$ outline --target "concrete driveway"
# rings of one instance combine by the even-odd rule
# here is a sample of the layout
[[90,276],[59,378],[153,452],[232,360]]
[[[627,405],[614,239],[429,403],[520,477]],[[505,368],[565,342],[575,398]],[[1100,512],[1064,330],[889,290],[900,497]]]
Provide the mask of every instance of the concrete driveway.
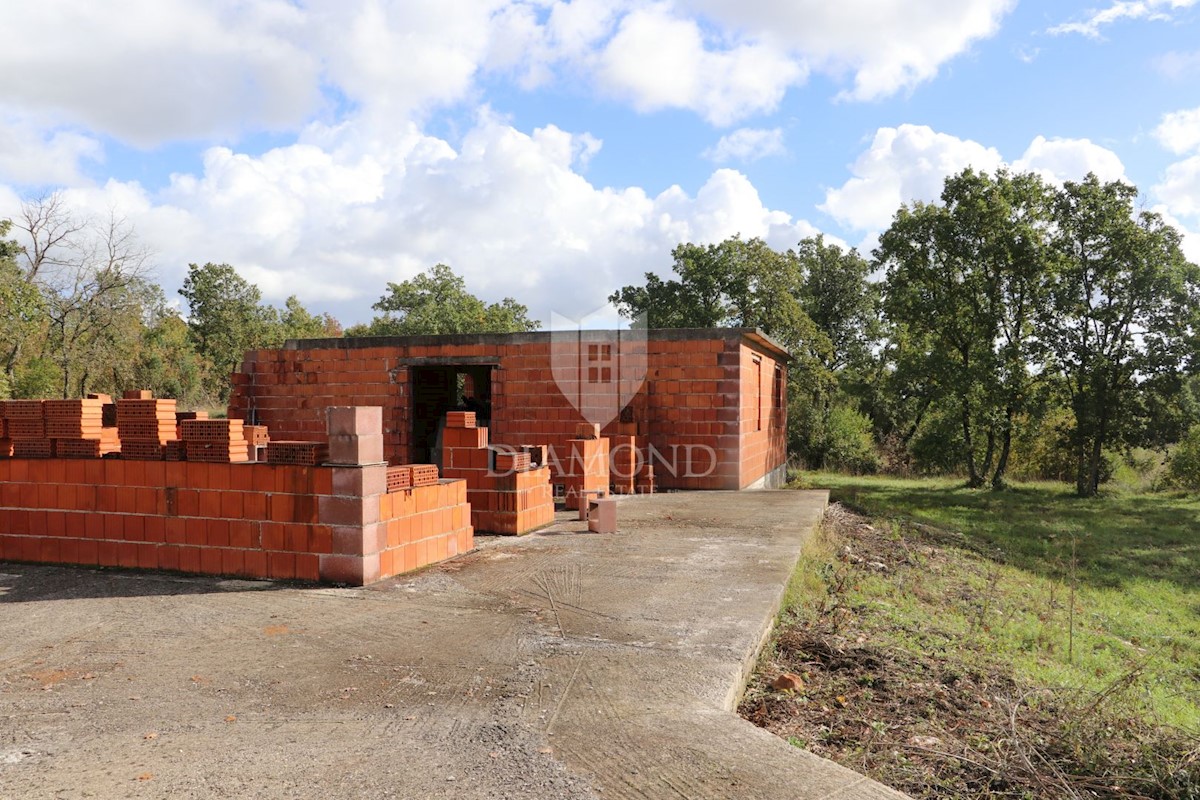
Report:
[[9,564],[0,565],[0,798],[311,798],[900,798],[900,794],[795,748],[738,718],[732,710],[801,547],[825,508],[824,492],[671,493],[620,500],[618,535],[587,534],[564,514],[553,528],[522,539],[481,539],[479,550],[427,571],[359,590]]

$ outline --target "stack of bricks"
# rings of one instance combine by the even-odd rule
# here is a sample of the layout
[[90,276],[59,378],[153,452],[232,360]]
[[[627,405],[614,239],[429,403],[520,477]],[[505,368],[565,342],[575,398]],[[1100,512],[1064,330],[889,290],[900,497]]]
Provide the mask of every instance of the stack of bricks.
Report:
[[5,416],[5,403],[0,400],[0,458],[7,458],[12,456],[12,448],[11,439],[8,438],[7,431],[7,420]]
[[43,402],[45,417],[46,434],[54,443],[54,453],[61,458],[97,458],[120,451],[120,444],[115,428],[103,428],[103,413],[104,399],[99,397],[74,400],[47,400]]
[[436,467],[424,464],[390,468],[382,459],[382,409],[377,407],[332,407],[328,409],[329,450],[332,467],[333,495],[320,498],[318,518],[332,529],[332,553],[321,556],[320,571],[323,579],[359,585],[411,570],[468,551],[474,547],[465,482],[461,480],[439,480]]
[[17,458],[49,458],[53,456],[53,443],[46,437],[43,405],[41,400],[9,400],[4,403],[7,439],[11,444],[3,449],[11,449],[11,456]]
[[492,450],[489,446],[487,428],[476,427],[475,415],[470,412],[449,412],[442,439],[443,476],[465,480],[471,509],[471,520],[474,530],[511,535],[522,535],[553,522],[554,516],[553,491],[550,481],[550,470],[545,464],[544,451],[537,467],[533,466],[530,452]]
[[609,454],[609,440],[599,436],[599,426],[589,423],[580,423],[577,427],[577,438],[568,440],[569,460],[563,467],[564,473],[562,477],[565,493],[565,504],[568,509],[579,509],[583,495],[598,496],[607,496],[610,483]]
[[266,443],[266,463],[286,465],[313,466],[323,463],[328,459],[328,446],[320,442],[294,441],[275,441]]
[[221,420],[185,420],[180,423],[180,433],[184,446],[186,460],[213,463],[238,463],[248,461],[248,447],[244,434],[242,421],[235,419],[223,419]]
[[176,439],[182,440],[181,426],[184,421],[195,420],[209,420],[208,412],[202,411],[176,411]]
[[172,399],[154,399],[149,391],[135,390],[126,392],[116,403],[116,424],[121,443],[121,458],[139,460],[164,460],[166,443],[177,440],[176,401]]

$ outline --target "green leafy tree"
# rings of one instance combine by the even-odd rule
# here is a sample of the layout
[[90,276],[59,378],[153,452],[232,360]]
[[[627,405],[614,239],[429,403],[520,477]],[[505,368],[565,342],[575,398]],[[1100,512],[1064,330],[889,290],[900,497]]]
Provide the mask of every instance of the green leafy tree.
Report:
[[1178,487],[1194,491],[1200,490],[1200,424],[1191,427],[1171,454],[1168,469],[1170,481]]
[[1049,190],[1034,174],[1012,176],[1001,170],[994,177],[968,170],[947,179],[940,204],[917,203],[900,208],[874,255],[887,272],[884,308],[895,335],[908,344],[895,350],[909,360],[903,370],[910,375],[925,371],[924,392],[938,405],[951,407],[959,422],[961,455],[971,486],[1003,486],[1016,425],[1029,404],[1032,376],[1028,365],[1035,344],[1034,319],[1044,304],[1042,288],[1049,263],[1047,237],[1050,202]]
[[342,329],[337,320],[327,313],[314,315],[304,307],[296,296],[292,295],[287,298],[284,308],[279,312],[280,335],[285,339],[337,338],[342,335]]
[[1072,437],[1076,468],[1076,490],[1082,496],[1096,495],[1102,476],[1105,449],[1127,442],[1137,430],[1133,422],[1139,396],[1154,377],[1180,371],[1196,358],[1194,345],[1200,314],[1200,270],[1182,256],[1179,233],[1155,213],[1135,211],[1136,188],[1121,182],[1102,183],[1091,174],[1082,183],[1066,182],[1053,206],[1055,268],[1048,275],[1045,287],[1049,300],[1038,316],[1037,336],[1046,349],[1049,369],[1061,377],[1074,419]]
[[829,343],[818,353],[826,380],[792,387],[789,420],[791,446],[814,468],[832,467],[857,472],[873,471],[878,462],[875,452],[861,452],[851,458],[846,454],[855,448],[861,449],[864,440],[856,426],[867,418],[858,411],[875,373],[872,349],[879,337],[878,286],[869,280],[872,266],[853,249],[845,250],[819,236],[802,240],[795,251],[802,277],[796,292],[801,307]]
[[23,250],[18,243],[6,238],[11,230],[11,220],[0,220],[0,351],[5,358],[0,387],[0,397],[7,397],[16,382],[17,361],[23,344],[38,328],[43,317],[44,303],[38,287],[28,279],[17,261]]
[[125,333],[121,322],[138,310],[141,295],[150,274],[150,252],[141,245],[130,223],[113,213],[106,219],[87,218],[68,208],[60,193],[24,201],[15,226],[23,238],[20,268],[26,283],[36,286],[41,296],[45,327],[37,341],[29,337],[8,349],[8,369],[13,369],[27,343],[39,348],[39,358],[52,358],[60,369],[58,392],[64,397],[88,391],[96,354],[117,351]]
[[158,300],[147,309],[143,325],[139,328],[137,341],[129,367],[131,375],[128,384],[150,390],[158,397],[176,398],[184,408],[208,407],[217,403],[217,398],[207,395],[204,384],[205,364],[192,342],[187,322],[175,311],[167,306],[160,293]]
[[829,441],[826,398],[835,390],[836,382],[831,366],[836,361],[831,340],[814,322],[802,304],[805,271],[800,257],[795,251],[777,252],[759,238],[744,240],[736,236],[715,244],[679,244],[672,252],[674,278],[666,280],[647,272],[644,285],[627,285],[608,297],[621,315],[631,319],[644,315],[653,327],[755,327],[763,330],[791,352],[794,358],[789,370],[789,446],[812,463],[820,458]]
[[844,251],[836,245],[825,243],[823,236],[802,239],[796,252],[803,277],[797,291],[801,308],[830,341],[829,356],[826,366],[835,371],[848,367],[864,370],[871,361],[871,349],[878,339],[880,331],[878,286],[870,281],[871,264],[854,249]]
[[366,325],[353,326],[345,332],[347,336],[370,336],[524,332],[538,329],[538,321],[528,318],[528,308],[510,297],[489,305],[466,290],[465,280],[443,264],[437,264],[428,271],[401,283],[388,283],[387,292],[372,308],[383,313]]
[[188,274],[179,293],[186,299],[189,308],[187,325],[192,343],[205,364],[204,389],[207,394],[223,402],[229,391],[229,377],[239,366],[247,350],[278,344],[279,334],[278,314],[272,307],[260,305],[261,293],[257,286],[245,280],[228,264],[207,263],[202,266],[190,263]]

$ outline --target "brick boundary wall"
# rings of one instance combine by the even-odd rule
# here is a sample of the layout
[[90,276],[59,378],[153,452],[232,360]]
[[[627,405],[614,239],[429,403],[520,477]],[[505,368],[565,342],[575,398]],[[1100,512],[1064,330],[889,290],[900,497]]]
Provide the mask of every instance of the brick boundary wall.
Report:
[[[0,459],[0,560],[149,569],[232,576],[363,584],[425,566],[474,548],[464,481],[444,480],[432,485],[387,492],[385,463],[338,463],[319,466],[86,459]],[[332,461],[369,458],[381,447],[380,408],[330,408],[328,413]]]

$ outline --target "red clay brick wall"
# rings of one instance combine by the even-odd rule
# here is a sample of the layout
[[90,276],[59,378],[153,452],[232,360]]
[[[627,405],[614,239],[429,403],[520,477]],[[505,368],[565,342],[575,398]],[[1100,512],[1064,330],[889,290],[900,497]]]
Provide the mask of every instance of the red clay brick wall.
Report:
[[[237,375],[229,413],[268,425],[275,439],[321,439],[326,405],[378,405],[383,407],[384,457],[394,464],[411,462],[412,400],[411,369],[417,359],[435,359],[442,364],[494,358],[500,366],[492,372],[491,442],[504,445],[549,444],[553,449],[550,465],[559,484],[570,462],[570,442],[584,418],[555,383],[550,334],[504,336],[421,337],[416,344],[397,339],[377,346],[377,339],[356,348],[354,340],[320,340],[311,348],[249,352],[241,375]],[[784,462],[785,411],[764,408],[764,431],[746,429],[748,380],[743,355],[745,337],[739,331],[652,331],[646,345],[646,384],[630,402],[627,417],[637,422],[636,434],[649,450],[659,488],[736,489],[750,485]],[[762,349],[764,376],[772,376],[776,357]],[[764,377],[763,403],[771,402],[770,379]],[[607,435],[619,432],[616,420],[604,428]]]
[[738,417],[739,370],[736,341],[694,339],[690,340],[650,342],[647,381],[647,429],[644,433],[649,445],[662,457],[652,456],[656,482],[660,488],[705,489],[738,489],[739,456]]
[[383,408],[384,453],[401,456],[396,461],[409,463],[407,448],[410,439],[408,370],[396,361],[403,353],[394,348],[372,348],[350,349],[325,348],[316,350],[257,350],[246,353],[242,372],[234,374],[228,416],[267,426],[274,440],[322,441],[326,436],[325,408],[333,406],[378,406]]
[[739,347],[741,396],[739,488],[744,488],[768,477],[770,473],[786,464],[786,394],[781,392],[786,384],[786,368],[765,351],[744,344]]
[[317,498],[332,491],[330,468],[281,467],[276,465],[57,459],[0,459],[0,560],[129,567],[263,578],[319,580],[319,556],[331,550],[329,526],[317,524]]
[[380,549],[380,577],[384,578],[404,573],[469,551],[475,547],[471,519],[471,507],[467,502],[467,483],[462,480],[443,480],[438,484],[385,494],[380,497],[380,517],[385,538]]

